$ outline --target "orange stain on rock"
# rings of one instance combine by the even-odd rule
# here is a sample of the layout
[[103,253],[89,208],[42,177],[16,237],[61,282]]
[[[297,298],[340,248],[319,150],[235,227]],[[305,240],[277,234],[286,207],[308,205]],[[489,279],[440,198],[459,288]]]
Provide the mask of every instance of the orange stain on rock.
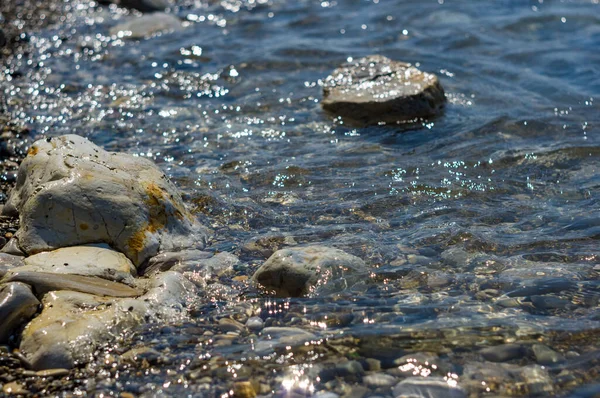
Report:
[[34,145],[35,146],[30,147],[30,148],[27,153],[27,155],[32,156],[36,156],[39,151],[38,147]]

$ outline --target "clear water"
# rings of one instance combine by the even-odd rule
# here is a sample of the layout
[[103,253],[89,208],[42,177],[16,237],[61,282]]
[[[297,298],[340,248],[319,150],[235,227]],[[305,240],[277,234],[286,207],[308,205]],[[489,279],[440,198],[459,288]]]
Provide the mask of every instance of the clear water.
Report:
[[[161,352],[164,362],[144,370],[126,366],[114,367],[100,354],[80,388],[114,394],[123,390],[150,395],[229,394],[235,380],[261,380],[274,395],[309,394],[325,390],[352,397],[364,383],[347,375],[327,384],[316,376],[342,359],[376,358],[399,381],[408,376],[443,377],[474,395],[559,395],[598,392],[600,310],[599,260],[600,114],[600,6],[597,0],[475,1],[466,0],[208,1],[183,0],[171,11],[190,23],[184,30],[137,41],[111,40],[108,29],[132,16],[117,8],[91,6],[82,0],[65,3],[65,23],[31,34],[32,53],[8,59],[1,80],[13,119],[30,127],[32,139],[69,133],[84,135],[104,147],[149,157],[159,164],[181,188],[192,208],[215,231],[210,250],[239,254],[245,265],[201,297],[189,323],[135,332],[116,352],[143,343]],[[375,53],[419,65],[422,70],[439,74],[449,102],[442,116],[417,125],[353,128],[320,111],[321,81],[342,61]],[[331,245],[363,258],[372,268],[371,279],[349,291],[308,299],[273,299],[262,296],[243,281],[276,248],[292,242]],[[218,332],[215,319],[233,314],[243,321],[247,308],[272,324],[305,328],[320,338],[313,351],[298,349],[251,360],[256,336],[241,335],[231,346],[219,346],[202,334],[207,330]],[[524,355],[500,364],[484,361],[479,349],[513,342],[524,346]],[[546,366],[532,353],[533,344],[542,344],[561,354],[565,360]],[[390,387],[370,387],[366,394],[391,396]],[[204,369],[210,358],[222,358],[215,371]],[[414,354],[414,361],[386,364],[391,360]],[[250,250],[248,242],[258,239],[264,250]],[[203,368],[211,382],[191,376]]]

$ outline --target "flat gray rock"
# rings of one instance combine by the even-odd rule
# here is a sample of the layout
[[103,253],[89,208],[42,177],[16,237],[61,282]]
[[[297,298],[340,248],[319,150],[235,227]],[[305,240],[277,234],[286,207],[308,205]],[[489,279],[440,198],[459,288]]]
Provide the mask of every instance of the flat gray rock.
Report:
[[130,284],[134,283],[133,275],[136,275],[136,270],[131,261],[124,255],[111,249],[108,245],[102,244],[98,245],[76,246],[63,248],[48,252],[43,252],[23,259],[24,264],[22,267],[14,268],[8,273],[29,272],[49,272],[55,274],[66,274],[88,276],[93,276],[108,280]]
[[33,294],[30,287],[24,283],[12,282],[0,286],[0,344],[6,344],[14,331],[33,317],[37,311],[40,303]]
[[295,297],[318,294],[320,290],[326,289],[330,291],[342,290],[356,283],[360,277],[364,277],[367,272],[366,264],[359,258],[337,249],[323,246],[307,246],[282,249],[276,252],[255,272],[252,279],[266,289],[281,297]]
[[156,165],[149,160],[127,154],[107,152],[84,138],[76,135],[66,135],[34,143],[19,168],[16,185],[3,209],[4,214],[20,216],[20,227],[15,235],[19,247],[28,255],[65,247],[94,243],[105,243],[124,254],[137,266],[161,251],[173,251],[191,247],[202,248],[206,237],[205,231],[187,210],[177,190]]
[[417,118],[434,116],[439,113],[445,102],[445,92],[434,74],[423,72],[408,63],[394,61],[379,55],[373,55],[346,63],[337,68],[327,78],[323,89],[324,93],[322,104],[323,109],[329,112],[363,124],[392,123],[415,120]]

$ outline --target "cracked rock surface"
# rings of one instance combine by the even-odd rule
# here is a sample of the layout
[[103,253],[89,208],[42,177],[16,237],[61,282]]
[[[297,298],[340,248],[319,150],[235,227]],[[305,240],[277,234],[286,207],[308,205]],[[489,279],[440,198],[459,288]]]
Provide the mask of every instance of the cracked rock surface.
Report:
[[94,243],[105,243],[124,254],[137,266],[160,251],[173,251],[182,248],[204,248],[206,233],[185,207],[177,190],[157,166],[149,160],[126,154],[107,152],[81,136],[66,135],[55,138],[34,142],[19,169],[16,186],[3,209],[4,214],[12,215],[19,214],[20,227],[15,236],[21,250],[30,255],[63,247]]
[[335,69],[325,82],[322,104],[323,109],[331,113],[362,124],[392,123],[410,121],[417,118],[434,116],[439,113],[445,102],[445,93],[437,77],[433,74],[420,71],[410,64],[391,60],[383,56],[372,55],[346,63]]

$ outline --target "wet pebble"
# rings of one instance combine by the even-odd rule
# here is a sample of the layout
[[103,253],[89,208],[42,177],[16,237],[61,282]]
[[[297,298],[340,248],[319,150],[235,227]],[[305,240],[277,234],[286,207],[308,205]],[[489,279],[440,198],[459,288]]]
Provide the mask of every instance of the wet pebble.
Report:
[[397,379],[390,375],[382,373],[376,373],[374,374],[370,374],[363,377],[363,383],[372,388],[385,387],[389,387],[397,383]]
[[503,362],[522,357],[525,353],[524,346],[517,344],[503,344],[501,345],[495,346],[482,349],[480,352],[484,359],[493,362]]
[[229,318],[221,318],[218,323],[221,330],[225,332],[241,332],[245,330],[245,329],[244,325],[237,321],[233,319]]
[[535,356],[537,363],[543,365],[550,365],[561,362],[565,360],[564,356],[548,347],[544,345],[540,344],[535,344],[532,346],[532,350]]
[[48,369],[35,372],[35,375],[41,377],[60,377],[65,376],[70,374],[70,372],[68,369],[60,368],[56,368],[52,369]]
[[233,393],[234,398],[253,398],[257,396],[255,389],[251,382],[248,381],[234,382]]
[[258,332],[262,330],[264,326],[264,324],[263,320],[259,317],[252,317],[248,319],[246,323],[246,327],[252,332]]

